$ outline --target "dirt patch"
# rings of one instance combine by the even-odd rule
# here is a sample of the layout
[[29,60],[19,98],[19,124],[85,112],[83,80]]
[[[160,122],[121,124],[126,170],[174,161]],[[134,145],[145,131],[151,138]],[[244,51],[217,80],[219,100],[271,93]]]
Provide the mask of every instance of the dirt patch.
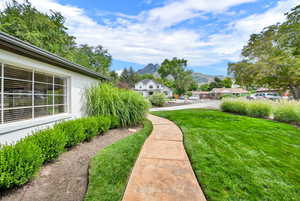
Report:
[[123,138],[128,136],[142,128],[140,127],[136,127],[134,128],[115,129],[109,131],[103,135],[95,137],[92,141],[83,143],[62,154],[58,159],[51,163],[44,165],[38,175],[32,181],[20,188],[11,190],[1,195],[0,201],[79,201],[83,200],[86,190],[88,182],[88,167],[90,159],[100,150],[109,145]]

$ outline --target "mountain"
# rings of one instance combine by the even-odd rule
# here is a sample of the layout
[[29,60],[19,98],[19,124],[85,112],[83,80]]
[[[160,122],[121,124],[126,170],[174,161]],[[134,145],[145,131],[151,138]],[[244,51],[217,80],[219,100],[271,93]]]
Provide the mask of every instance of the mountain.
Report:
[[225,77],[226,76],[218,75],[214,76],[210,75],[202,74],[204,73],[193,72],[193,74],[192,75],[195,81],[200,84],[208,83],[213,82],[215,77],[217,77],[221,79],[224,79]]
[[[226,77],[222,76],[218,75],[218,76],[207,75],[202,73],[195,72],[194,71],[192,75],[195,81],[200,84],[208,83],[214,81],[214,78],[217,77],[221,79],[223,79]],[[158,64],[154,64],[150,63],[143,68],[138,70],[137,73],[142,75],[145,74],[154,74],[154,76],[159,77],[158,70],[159,66]]]
[[147,65],[143,68],[137,71],[137,73],[142,75],[145,74],[152,74],[156,73],[159,67],[159,65],[157,64],[153,64],[151,63]]

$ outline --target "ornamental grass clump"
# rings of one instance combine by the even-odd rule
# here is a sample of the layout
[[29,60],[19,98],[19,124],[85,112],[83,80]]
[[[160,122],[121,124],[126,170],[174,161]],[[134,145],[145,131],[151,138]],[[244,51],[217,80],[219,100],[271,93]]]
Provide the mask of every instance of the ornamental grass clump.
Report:
[[261,101],[259,100],[251,101],[241,98],[226,98],[228,99],[224,99],[221,105],[221,107],[222,111],[227,112],[250,116],[253,117],[266,118],[270,117],[270,116],[272,112],[272,105],[273,104],[268,101]]
[[300,103],[296,101],[284,101],[277,103],[274,107],[274,113],[273,115],[275,120],[283,122],[291,123],[295,124],[300,125]]
[[227,98],[225,99],[224,99],[221,105],[221,110],[225,112],[235,113],[236,114],[247,115],[247,112],[248,102],[245,101],[245,100],[234,98]]
[[120,121],[121,126],[126,126],[133,125],[141,123],[148,111],[149,107],[149,102],[141,95],[136,92],[130,90],[120,89],[115,87],[110,84],[102,83],[102,84],[94,86],[86,90],[87,107],[87,111],[88,115],[93,116],[97,116],[101,115],[117,117]]
[[246,103],[246,111],[248,116],[262,118],[269,118],[271,114],[272,110],[272,103],[269,102],[271,101],[253,101],[243,100],[248,103]]

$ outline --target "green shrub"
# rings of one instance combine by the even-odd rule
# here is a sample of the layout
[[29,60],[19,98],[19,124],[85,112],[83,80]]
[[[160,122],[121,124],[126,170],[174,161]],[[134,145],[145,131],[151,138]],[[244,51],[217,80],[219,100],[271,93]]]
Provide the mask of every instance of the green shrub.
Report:
[[121,126],[121,123],[119,118],[115,116],[110,116],[111,122],[110,128],[117,128]]
[[246,103],[247,109],[247,115],[253,117],[263,118],[267,118],[270,117],[272,110],[272,103],[271,105],[269,101],[248,101],[247,105]]
[[78,124],[81,124],[83,131],[83,132],[85,136],[84,140],[91,140],[91,138],[99,134],[99,130],[98,119],[95,117],[89,117],[85,118],[82,118],[74,121],[78,122]]
[[246,115],[247,113],[247,102],[244,101],[240,99],[233,99],[229,98],[224,100],[223,101],[221,105],[221,110],[225,112],[235,113],[237,114]]
[[95,117],[97,121],[97,126],[99,134],[102,133],[106,132],[107,131],[111,128],[112,118],[108,116],[98,116],[96,117]]
[[80,120],[70,120],[58,124],[54,127],[57,129],[60,129],[65,135],[67,139],[66,142],[66,147],[71,147],[78,144],[86,139],[86,135],[85,135],[83,126]]
[[26,141],[21,141],[14,145],[10,145],[2,147],[0,151],[0,192],[2,188],[3,189],[10,188],[15,186],[19,186],[29,181],[39,169],[43,162],[43,157],[42,152],[38,145],[36,145],[32,142]]
[[165,104],[166,98],[164,93],[155,93],[149,97],[149,101],[150,101],[152,105],[156,106],[161,107]]
[[24,143],[28,141],[30,141],[28,143],[32,142],[38,146],[41,150],[44,162],[50,161],[57,158],[64,150],[67,140],[67,139],[64,133],[59,129],[47,129],[38,132],[24,139]]
[[299,102],[291,101],[289,102],[281,102],[275,105],[274,110],[274,120],[290,123],[294,123],[300,125],[300,106]]
[[141,123],[145,116],[149,108],[149,103],[143,97],[143,96],[134,91],[116,88],[110,84],[103,83],[99,85],[91,87],[92,88],[87,89],[86,93],[87,105],[87,113],[91,116],[97,116],[101,115],[108,116],[114,116],[119,119],[122,126],[126,126]]

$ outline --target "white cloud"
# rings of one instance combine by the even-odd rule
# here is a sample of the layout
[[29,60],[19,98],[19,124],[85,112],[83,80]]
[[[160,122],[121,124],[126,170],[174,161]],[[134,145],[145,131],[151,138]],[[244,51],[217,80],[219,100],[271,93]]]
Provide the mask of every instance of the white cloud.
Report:
[[[50,9],[60,11],[66,18],[66,25],[69,29],[70,34],[74,35],[77,39],[77,43],[86,43],[92,45],[96,45],[100,44],[107,48],[115,59],[142,64],[153,63],[159,63],[165,58],[170,58],[174,56],[183,57],[189,60],[189,64],[193,66],[205,66],[227,60],[237,60],[242,47],[248,39],[251,33],[260,31],[264,27],[275,23],[284,19],[284,13],[297,4],[299,0],[291,0],[279,1],[276,6],[261,14],[257,14],[229,23],[227,27],[226,33],[219,33],[213,34],[208,37],[201,35],[207,30],[179,29],[175,29],[169,28],[181,22],[202,17],[208,13],[225,13],[232,7],[243,3],[252,2],[256,0],[182,0],[172,1],[160,7],[148,11],[144,11],[136,16],[131,16],[120,13],[114,13],[116,20],[106,20],[106,24],[100,24],[88,16],[83,9],[70,5],[63,5],[54,0],[31,0],[32,4],[40,10],[47,13]],[[104,12],[102,15],[113,14]],[[0,0],[0,7],[2,2],[5,0]]]

